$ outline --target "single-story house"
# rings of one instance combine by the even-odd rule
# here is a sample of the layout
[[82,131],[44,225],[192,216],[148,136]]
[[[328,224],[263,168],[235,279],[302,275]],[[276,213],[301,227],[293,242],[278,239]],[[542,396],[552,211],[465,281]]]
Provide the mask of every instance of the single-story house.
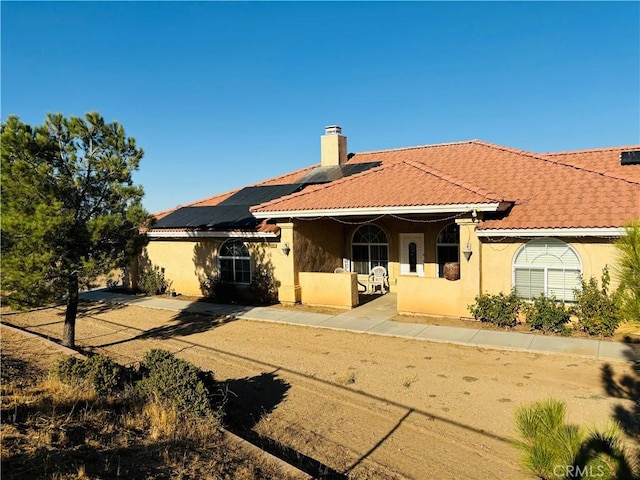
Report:
[[321,163],[259,183],[156,214],[158,221],[148,232],[147,261],[162,267],[177,293],[199,296],[218,285],[218,296],[240,291],[255,296],[255,285],[263,282],[280,302],[354,307],[373,267],[382,265],[387,273],[388,289],[397,294],[398,312],[435,315],[470,316],[467,308],[479,293],[509,292],[514,286],[520,296],[533,299],[543,292],[570,303],[581,277],[600,277],[603,267],[614,264],[616,251],[612,241],[624,233],[624,223],[640,217],[640,145],[541,154],[505,147],[477,140],[347,154],[347,140],[338,126],[330,126],[321,137]]

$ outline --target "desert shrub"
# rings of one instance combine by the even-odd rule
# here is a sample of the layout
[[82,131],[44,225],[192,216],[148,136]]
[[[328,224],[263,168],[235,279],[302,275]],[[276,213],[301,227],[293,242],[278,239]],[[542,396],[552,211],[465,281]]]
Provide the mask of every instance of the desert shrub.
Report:
[[475,319],[485,322],[492,323],[501,327],[512,327],[517,324],[519,315],[523,306],[523,302],[517,295],[514,289],[507,295],[502,292],[496,295],[486,293],[476,296],[474,304],[469,306],[468,309]]
[[568,330],[566,325],[570,320],[570,313],[564,305],[556,300],[554,296],[550,297],[542,294],[525,308],[526,312],[527,322],[533,330],[538,330],[543,332],[566,333]]
[[620,282],[621,308],[623,316],[626,320],[640,321],[640,219],[636,219],[625,226],[625,234],[615,244],[619,254],[614,270]]
[[566,466],[573,465],[583,441],[583,436],[578,427],[574,425],[565,425],[566,405],[561,401],[549,399],[520,407],[515,414],[516,427],[520,436],[515,445],[523,452],[522,464],[538,478],[543,479],[565,478]]
[[126,382],[130,377],[130,373],[127,369],[108,358],[102,355],[95,355],[86,359],[69,356],[62,359],[53,366],[51,372],[53,377],[66,384],[79,387],[84,387],[89,386],[93,387],[98,396],[112,395],[122,390]]
[[587,282],[582,278],[581,285],[581,289],[575,291],[576,305],[573,309],[573,313],[577,316],[579,327],[590,335],[610,336],[613,335],[621,320],[620,304],[619,295],[615,292],[611,294],[608,291],[610,279],[608,269],[604,267],[599,287],[596,277],[591,277]]
[[219,276],[212,276],[208,277],[201,282],[200,287],[204,296],[214,301],[222,303],[237,303],[253,305],[265,305],[277,303],[277,289],[275,281],[273,277],[267,269],[257,266],[252,273],[251,283],[248,285],[241,285],[223,282]]
[[175,406],[179,412],[192,412],[198,415],[204,416],[212,413],[209,389],[207,383],[213,383],[213,376],[208,372],[203,372],[189,362],[177,358],[170,352],[159,349],[155,349],[146,353],[140,367],[142,378],[136,386],[139,393],[145,398]]
[[614,424],[602,432],[595,429],[587,431],[579,426],[566,423],[566,404],[560,400],[549,399],[522,406],[516,410],[515,417],[516,427],[520,437],[515,442],[515,446],[522,451],[523,455],[521,460],[524,467],[540,479],[588,478],[617,479],[633,479],[634,463],[631,456],[622,445],[620,431]]
[[156,295],[165,293],[170,286],[172,282],[167,280],[165,277],[165,269],[160,267],[157,265],[147,265],[140,274],[138,282],[138,289],[148,295]]

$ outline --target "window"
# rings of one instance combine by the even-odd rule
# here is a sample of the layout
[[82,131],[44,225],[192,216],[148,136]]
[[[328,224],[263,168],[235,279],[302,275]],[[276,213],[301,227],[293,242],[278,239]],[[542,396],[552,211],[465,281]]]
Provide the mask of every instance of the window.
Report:
[[556,299],[565,302],[575,302],[574,290],[580,287],[581,261],[574,249],[563,241],[556,239],[535,239],[521,247],[515,256],[513,266],[513,283],[519,296],[526,299],[533,299],[543,294],[550,297],[554,295]]
[[226,242],[221,246],[219,256],[219,269],[221,281],[226,283],[249,284],[251,280],[250,258],[247,246],[241,240],[232,240]]
[[378,227],[374,225],[364,225],[357,230],[354,234],[352,244],[352,259],[354,266],[354,271],[359,274],[369,274],[372,268],[376,266],[383,266],[388,272],[388,243],[386,234]]
[[460,239],[459,227],[456,223],[452,223],[442,229],[437,237],[436,246],[436,250],[438,269],[438,277],[444,277],[444,264],[451,262],[459,262]]

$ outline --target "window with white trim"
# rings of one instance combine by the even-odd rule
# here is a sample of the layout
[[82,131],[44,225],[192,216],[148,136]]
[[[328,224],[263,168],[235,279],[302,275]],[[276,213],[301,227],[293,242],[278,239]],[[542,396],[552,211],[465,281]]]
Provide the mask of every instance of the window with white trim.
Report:
[[249,251],[245,243],[239,240],[228,240],[220,248],[218,259],[220,276],[221,281],[226,283],[247,284],[251,283],[251,272]]
[[513,265],[513,284],[519,296],[526,299],[534,299],[543,294],[549,297],[554,296],[558,301],[571,302],[575,301],[574,290],[580,287],[580,280],[582,272],[581,260],[576,251],[569,245],[561,240],[547,238],[549,239],[535,239],[522,246],[515,255]]
[[459,262],[460,242],[460,238],[459,225],[452,223],[443,228],[438,235],[436,242],[436,259],[438,267],[438,277],[443,278],[444,276],[444,267],[445,263],[454,262]]
[[388,272],[388,242],[387,237],[383,230],[376,225],[368,224],[360,227],[354,234],[352,242],[352,260],[355,272],[359,274],[369,274],[372,268],[376,266],[383,266]]

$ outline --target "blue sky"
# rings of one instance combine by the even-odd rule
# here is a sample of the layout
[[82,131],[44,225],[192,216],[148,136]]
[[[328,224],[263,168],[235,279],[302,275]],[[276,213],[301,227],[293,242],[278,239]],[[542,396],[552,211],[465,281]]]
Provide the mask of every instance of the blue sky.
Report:
[[135,180],[146,188],[145,205],[151,213],[232,189],[319,162],[319,139],[326,125],[341,124],[351,152],[477,139],[537,152],[590,148],[640,143],[640,2],[627,2],[21,2],[1,2],[1,117],[16,114],[28,124],[40,124],[48,111],[77,116],[96,109],[109,121],[118,120],[146,151]]

